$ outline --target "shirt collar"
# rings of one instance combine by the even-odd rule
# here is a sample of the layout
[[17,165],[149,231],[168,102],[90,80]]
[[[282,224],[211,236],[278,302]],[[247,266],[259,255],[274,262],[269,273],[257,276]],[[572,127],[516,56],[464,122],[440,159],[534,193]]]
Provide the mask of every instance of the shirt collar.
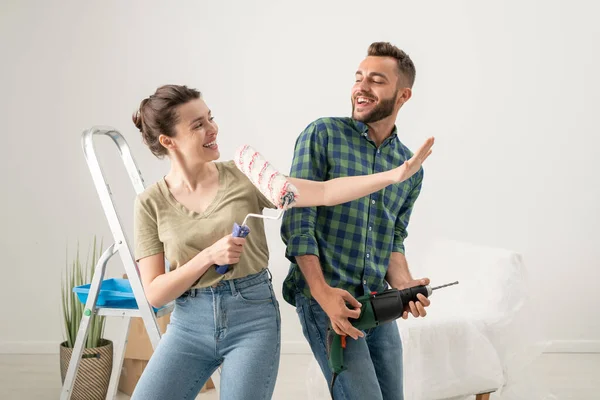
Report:
[[352,120],[357,130],[362,136],[367,137],[368,135],[368,125],[360,121],[353,119]]
[[[357,130],[363,137],[368,138],[368,125],[360,121],[353,119],[352,120]],[[394,125],[391,135],[385,140],[383,144],[385,144],[389,142],[393,142],[397,137],[397,127],[398,126]]]

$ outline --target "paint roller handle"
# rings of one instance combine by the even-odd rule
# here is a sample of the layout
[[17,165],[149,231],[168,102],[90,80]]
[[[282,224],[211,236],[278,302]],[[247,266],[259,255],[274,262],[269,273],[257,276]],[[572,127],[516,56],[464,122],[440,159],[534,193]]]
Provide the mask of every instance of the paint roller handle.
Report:
[[[249,233],[250,231],[249,227],[244,225],[239,225],[236,223],[234,223],[232,232],[232,236],[235,237],[245,238]],[[220,274],[224,274],[228,271],[229,265],[219,265],[215,267],[216,271]]]

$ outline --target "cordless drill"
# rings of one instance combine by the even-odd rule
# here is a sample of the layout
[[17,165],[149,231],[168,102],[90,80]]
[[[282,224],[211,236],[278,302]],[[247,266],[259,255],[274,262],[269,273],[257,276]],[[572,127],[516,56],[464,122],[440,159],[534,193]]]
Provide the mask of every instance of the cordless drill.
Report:
[[[422,285],[401,290],[395,289],[388,289],[379,293],[376,292],[356,298],[362,304],[360,316],[357,319],[349,318],[350,323],[358,330],[366,330],[397,319],[402,316],[410,301],[418,302],[417,294],[420,293],[426,297],[430,297],[434,290],[457,284],[458,281],[432,288],[430,285]],[[336,333],[330,325],[327,331],[327,343],[328,363],[333,375],[330,388],[332,399],[335,379],[341,372],[347,369],[344,364],[343,351],[346,346],[346,336],[341,336]]]

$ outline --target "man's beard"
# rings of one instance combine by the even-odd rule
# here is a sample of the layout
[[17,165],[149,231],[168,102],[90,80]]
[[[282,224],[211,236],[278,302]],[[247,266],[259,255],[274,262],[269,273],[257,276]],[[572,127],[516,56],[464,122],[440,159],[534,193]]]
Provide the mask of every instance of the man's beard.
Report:
[[355,102],[352,98],[352,116],[353,118],[366,124],[376,122],[386,118],[392,114],[394,110],[395,103],[397,99],[397,94],[390,98],[381,100],[379,104],[372,109],[371,112],[366,115],[359,117],[355,117]]

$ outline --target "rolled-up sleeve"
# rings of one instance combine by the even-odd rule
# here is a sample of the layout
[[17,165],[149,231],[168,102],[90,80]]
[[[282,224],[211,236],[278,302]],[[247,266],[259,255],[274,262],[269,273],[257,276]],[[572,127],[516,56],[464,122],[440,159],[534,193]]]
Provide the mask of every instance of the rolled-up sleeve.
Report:
[[414,179],[415,183],[409,195],[403,205],[400,211],[395,224],[392,252],[397,252],[405,254],[405,249],[404,242],[408,234],[407,229],[414,206],[415,203],[421,192],[424,172],[422,168],[415,174]]
[[[313,122],[300,135],[296,141],[290,175],[291,177],[316,181],[324,181],[327,175],[327,161],[326,154],[327,142],[325,129],[319,129],[319,123]],[[286,245],[286,258],[295,264],[295,257],[303,255],[314,255],[319,256],[319,247],[315,235],[315,227],[317,216],[317,207],[303,207],[301,208],[292,208],[286,211],[283,218],[281,229],[281,237]]]

